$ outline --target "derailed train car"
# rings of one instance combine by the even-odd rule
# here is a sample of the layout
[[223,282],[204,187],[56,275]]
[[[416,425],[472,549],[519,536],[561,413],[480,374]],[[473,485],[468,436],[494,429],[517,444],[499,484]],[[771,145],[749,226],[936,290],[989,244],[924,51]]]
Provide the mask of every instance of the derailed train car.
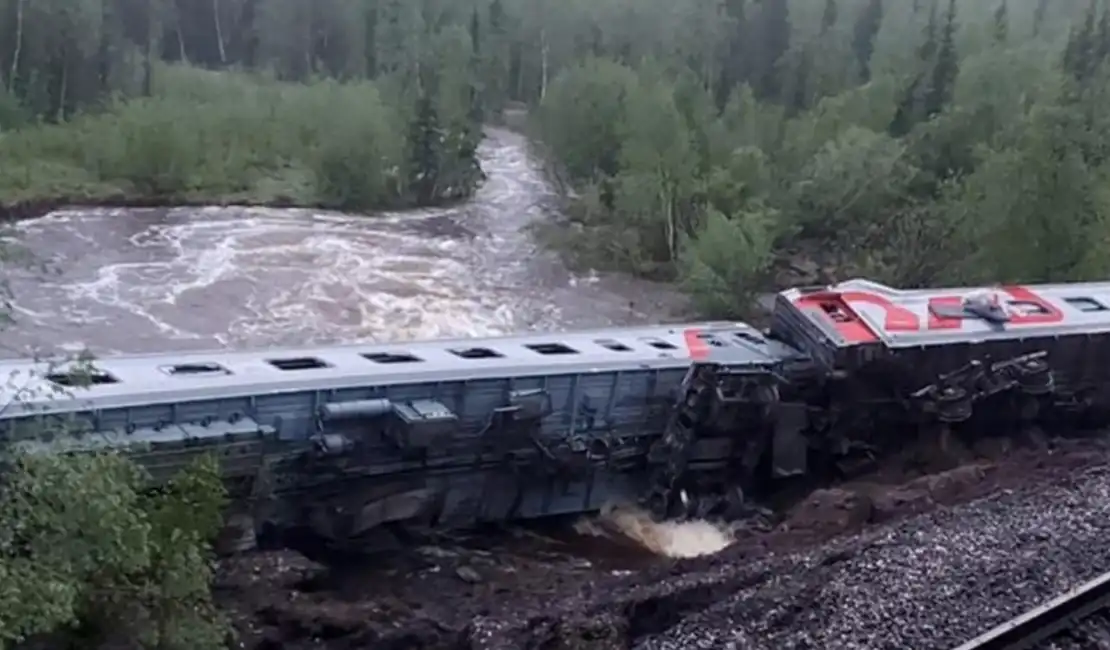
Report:
[[1098,426],[1105,418],[1109,366],[1104,338],[1110,327],[1110,283],[902,291],[860,279],[832,286],[786,290],[777,296],[771,328],[765,333],[741,323],[703,323],[477,339],[260,351],[165,354],[100,359],[87,372],[28,361],[0,361],[6,382],[0,432],[8,444],[33,451],[125,449],[148,468],[154,481],[163,480],[200,453],[217,454],[249,538],[268,530],[306,529],[335,543],[356,543],[399,526],[453,527],[592,511],[611,499],[638,498],[660,516],[722,513],[752,494],[789,482],[823,481],[849,475],[923,435],[976,437],[1035,428]]

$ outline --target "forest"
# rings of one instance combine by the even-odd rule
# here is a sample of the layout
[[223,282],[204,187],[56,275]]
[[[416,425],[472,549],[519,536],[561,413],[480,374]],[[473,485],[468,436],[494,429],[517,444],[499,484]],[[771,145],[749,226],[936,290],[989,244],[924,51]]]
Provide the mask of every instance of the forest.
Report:
[[308,3],[291,0],[0,0],[0,194],[4,201],[145,199],[318,205],[359,210],[440,202],[466,196],[482,179],[475,154],[483,123],[493,122],[509,102],[528,107],[530,133],[568,192],[568,216],[546,234],[586,265],[607,266],[683,283],[707,316],[744,315],[751,292],[779,284],[858,274],[900,285],[1095,278],[1104,272],[1108,118],[1098,108],[1107,92],[1110,19],[1102,0],[559,0],[324,0]]
[[[678,2],[652,22],[647,7],[633,12],[618,1],[593,9],[611,17],[591,32],[584,18],[573,53],[542,88],[535,119],[541,138],[580,197],[563,234],[596,265],[604,261],[683,282],[704,312],[716,316],[746,316],[752,292],[786,284],[816,284],[858,275],[904,287],[1023,281],[1057,281],[1105,277],[1110,127],[1105,109],[1110,23],[1105,4],[1097,1],[817,0],[806,2],[725,0],[721,3]],[[659,29],[649,37],[639,35],[653,24]]]
[[[819,282],[859,275],[901,286],[1105,278],[1110,227],[1110,113],[1100,108],[1110,96],[1110,10],[1102,0],[557,0],[0,0],[0,204],[8,205],[62,202],[241,202],[323,206],[362,211],[436,203],[465,197],[482,181],[476,153],[484,124],[496,123],[505,106],[527,107],[527,134],[566,193],[565,215],[540,233],[582,265],[623,270],[684,285],[705,316],[744,316],[754,293],[784,283]],[[223,497],[211,467],[199,466],[165,491],[149,495],[136,468],[111,455],[81,459],[17,458],[0,502],[0,649],[44,637],[55,647],[90,647],[112,635],[127,634],[163,650],[224,647],[226,627],[207,595],[210,547]]]

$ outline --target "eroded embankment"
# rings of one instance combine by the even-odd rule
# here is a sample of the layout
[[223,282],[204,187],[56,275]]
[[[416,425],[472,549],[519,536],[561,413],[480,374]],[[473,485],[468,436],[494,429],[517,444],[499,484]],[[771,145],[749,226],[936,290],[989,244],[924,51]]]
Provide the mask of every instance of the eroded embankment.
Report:
[[937,648],[1005,617],[1109,564],[1110,550],[1095,541],[1110,535],[1110,478],[1102,471],[1107,445],[1101,440],[1061,442],[1051,449],[1013,452],[997,462],[963,467],[892,487],[858,484],[851,489],[821,490],[794,508],[784,522],[767,532],[737,530],[735,543],[717,554],[689,559],[646,557],[635,552],[587,554],[560,541],[526,536],[491,541],[487,539],[420,549],[405,564],[339,582],[319,578],[326,570],[292,554],[240,557],[224,566],[221,601],[231,603],[248,647],[345,648],[665,648]]

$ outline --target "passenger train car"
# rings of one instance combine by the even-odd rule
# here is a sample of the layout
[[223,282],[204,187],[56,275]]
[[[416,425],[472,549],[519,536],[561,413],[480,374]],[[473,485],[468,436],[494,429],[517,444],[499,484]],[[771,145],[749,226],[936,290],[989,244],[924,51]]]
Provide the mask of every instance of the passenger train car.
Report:
[[154,481],[163,481],[199,454],[216,454],[248,532],[302,528],[342,545],[397,526],[452,527],[591,511],[612,499],[638,498],[660,516],[714,515],[785,482],[817,482],[850,475],[924,434],[966,437],[1103,424],[1109,371],[1110,283],[902,291],[861,279],[830,286],[788,289],[777,295],[768,332],[740,323],[711,322],[474,339],[272,350],[167,354],[97,359],[89,369],[32,361],[0,361],[4,383],[0,430],[10,448],[31,452],[124,449],[147,467]]

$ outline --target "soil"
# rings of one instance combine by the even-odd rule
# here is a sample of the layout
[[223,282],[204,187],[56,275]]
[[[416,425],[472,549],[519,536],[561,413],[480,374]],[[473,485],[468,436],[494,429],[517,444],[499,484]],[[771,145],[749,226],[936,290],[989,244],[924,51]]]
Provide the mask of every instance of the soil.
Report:
[[[320,564],[292,551],[263,552],[227,559],[220,565],[217,600],[230,612],[240,636],[241,647],[250,650],[289,649],[420,648],[457,650],[475,648],[630,648],[638,638],[670,628],[747,585],[697,580],[730,566],[834,544],[841,555],[856,552],[843,541],[866,527],[894,526],[909,516],[978,499],[1002,490],[1032,490],[1061,481],[1090,466],[1104,464],[1110,444],[1101,438],[1051,441],[1045,446],[1012,450],[1000,447],[994,456],[944,471],[892,484],[886,477],[815,491],[780,516],[772,527],[735,528],[736,543],[715,555],[681,560],[659,557],[629,543],[576,535],[570,521],[540,529],[472,533],[469,537],[441,538],[373,562]],[[753,582],[770,579],[756,572]],[[709,584],[713,587],[689,588],[693,584]]]

